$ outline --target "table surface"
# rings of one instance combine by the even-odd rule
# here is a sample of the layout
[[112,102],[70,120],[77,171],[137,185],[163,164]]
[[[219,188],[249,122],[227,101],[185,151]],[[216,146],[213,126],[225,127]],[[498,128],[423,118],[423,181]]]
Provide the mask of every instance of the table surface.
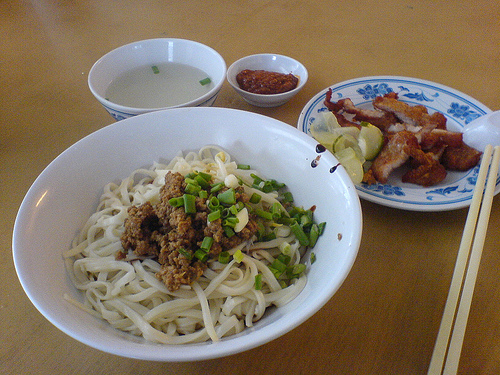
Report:
[[[111,1],[101,0],[59,1],[4,0],[0,2],[0,95],[2,103],[0,110],[0,251],[6,261],[0,263],[0,372],[4,374],[58,374],[63,373],[130,374],[250,373],[392,374],[426,374],[452,276],[467,209],[430,213],[397,210],[362,201],[364,230],[358,258],[341,288],[322,309],[296,329],[261,347],[221,359],[187,363],[161,363],[122,358],[83,345],[58,330],[39,313],[26,296],[15,274],[11,248],[13,224],[21,201],[36,177],[59,153],[83,137],[114,121],[92,96],[87,85],[88,72],[94,62],[109,50],[136,40],[163,37],[190,38],[215,48],[229,65],[241,57],[256,53],[277,53],[291,56],[306,64],[310,78],[303,90],[284,106],[265,109],[248,105],[225,83],[215,105],[264,114],[295,126],[300,112],[309,99],[324,88],[347,79],[377,75],[398,75],[434,81],[468,94],[493,110],[500,109],[500,2],[488,0],[329,1],[275,0]],[[500,251],[500,199],[495,199],[465,337],[459,370],[461,374],[500,374]]]

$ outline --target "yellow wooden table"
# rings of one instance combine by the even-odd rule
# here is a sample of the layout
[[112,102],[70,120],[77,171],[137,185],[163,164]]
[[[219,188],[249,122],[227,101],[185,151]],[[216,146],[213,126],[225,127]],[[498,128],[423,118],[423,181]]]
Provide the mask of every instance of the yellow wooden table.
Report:
[[[399,75],[438,82],[468,94],[493,110],[500,109],[500,2],[488,0],[379,1],[221,0],[158,0],[134,1],[84,0],[80,1],[4,0],[0,3],[0,221],[0,253],[4,261],[0,263],[0,374],[199,374],[269,374],[425,374],[432,354],[468,209],[431,213],[398,210],[363,201],[364,229],[359,255],[348,278],[335,296],[316,314],[299,327],[262,347],[221,359],[188,363],[158,363],[122,358],[87,347],[56,329],[35,309],[21,288],[13,266],[11,247],[13,225],[19,205],[32,182],[56,156],[79,139],[114,121],[91,95],[87,85],[88,72],[94,62],[109,50],[136,40],[161,37],[175,37],[195,40],[215,48],[229,64],[246,55],[257,53],[277,53],[292,56],[307,65],[310,80],[298,95],[281,107],[265,109],[248,105],[225,83],[215,106],[241,109],[264,114],[295,126],[302,107],[320,90],[347,79],[377,75]],[[500,374],[500,201],[495,197],[459,368],[461,374]]]

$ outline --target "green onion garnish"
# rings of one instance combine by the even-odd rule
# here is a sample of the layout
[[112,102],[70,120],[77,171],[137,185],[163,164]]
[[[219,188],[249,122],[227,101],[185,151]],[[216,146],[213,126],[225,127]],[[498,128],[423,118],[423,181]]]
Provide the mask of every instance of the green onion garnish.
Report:
[[204,86],[211,83],[211,79],[208,77],[207,77],[203,79],[198,82],[203,86]]
[[220,203],[227,204],[235,204],[236,202],[236,197],[235,192],[233,188],[231,188],[220,194],[219,193],[217,197]]
[[201,189],[201,186],[197,185],[199,184],[188,183],[185,189],[185,192],[189,194],[192,194],[197,195]]
[[183,248],[179,248],[177,249],[179,253],[185,257],[186,259],[191,260],[193,255],[190,252]]
[[216,220],[220,218],[221,214],[221,211],[217,210],[218,211],[214,211],[208,214],[207,218],[208,222],[211,222]]
[[225,251],[219,253],[218,261],[223,264],[225,264],[229,263],[230,257],[230,256],[229,252]]
[[225,186],[224,182],[218,182],[220,183],[213,184],[212,183],[210,192],[213,193],[214,193],[220,190],[225,187]]
[[261,290],[262,288],[262,274],[257,274],[255,277],[255,289],[257,290]]
[[249,202],[255,204],[259,203],[261,199],[261,195],[257,194],[258,193],[253,193],[249,200]]
[[319,235],[322,235],[324,231],[326,224],[326,222],[323,222],[318,224],[319,231]]
[[194,256],[200,260],[200,261],[205,262],[208,258],[208,254],[204,251],[202,249],[198,249],[194,254]]
[[159,68],[156,66],[152,66],[153,73],[155,74],[159,74]]
[[208,181],[202,176],[200,175],[198,175],[194,177],[194,181],[201,187],[204,188],[208,188],[210,185]]
[[250,170],[251,166],[250,168],[250,165],[246,164],[237,164],[237,169],[244,170]]
[[291,256],[280,253],[277,257],[276,259],[283,263],[283,264],[287,265],[289,264],[291,260]]
[[320,231],[318,225],[314,223],[315,224],[312,224],[309,235],[309,245],[310,247],[314,247],[320,234]]
[[294,201],[293,196],[291,192],[285,192],[284,195],[284,202],[290,202],[290,203]]
[[205,181],[209,182],[211,180],[212,176],[212,175],[207,173],[201,172],[200,173],[199,171],[198,176],[202,177]]
[[195,202],[196,198],[194,195],[188,194],[184,194],[183,196],[183,200],[185,212],[187,214],[192,214],[196,213],[196,206]]
[[284,254],[288,256],[291,256],[292,252],[291,246],[288,242],[284,241],[279,246],[279,248],[282,254]]
[[275,259],[271,265],[270,264],[270,268],[271,268],[278,271],[281,274],[286,271],[287,266],[286,265],[286,264],[282,262],[278,259]]
[[291,231],[294,233],[300,244],[304,246],[308,246],[309,244],[309,239],[307,235],[305,233],[303,229],[300,225],[300,224],[296,222],[290,226]]
[[277,238],[275,233],[274,232],[270,232],[270,233],[262,235],[260,239],[260,241],[265,242],[273,240]]
[[241,251],[241,250],[238,249],[233,255],[233,259],[235,259],[235,261],[239,263],[244,259],[244,255]]
[[205,236],[200,247],[201,249],[209,251],[214,241],[213,237]]
[[169,204],[174,207],[180,207],[184,205],[184,201],[182,197],[177,197],[169,199]]
[[281,207],[280,203],[275,202],[275,203],[272,204],[271,211],[273,219],[277,220],[278,219],[281,217],[281,212],[282,214]]
[[273,218],[273,214],[271,212],[265,211],[261,209],[256,209],[255,212],[256,215],[261,217],[267,220],[272,220]]
[[223,229],[225,233],[226,237],[230,238],[235,235],[235,233],[233,229],[234,228],[232,228],[228,226],[223,226]]

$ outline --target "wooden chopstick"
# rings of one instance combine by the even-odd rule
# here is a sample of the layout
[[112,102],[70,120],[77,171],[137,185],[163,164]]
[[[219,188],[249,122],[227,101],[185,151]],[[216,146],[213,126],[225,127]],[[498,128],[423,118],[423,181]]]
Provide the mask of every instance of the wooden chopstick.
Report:
[[[494,150],[493,161],[490,168],[493,147],[489,144],[485,149],[471,203],[466,221],[449,292],[428,372],[428,375],[441,374],[455,374],[457,370],[467,321],[474,288],[487,229],[500,161],[500,147],[496,146]],[[489,172],[486,189],[484,189],[488,168]],[[460,304],[457,313],[457,305],[461,294]],[[453,326],[453,333],[450,340],[450,333]],[[464,282],[464,275],[467,268],[467,274]],[[481,211],[478,220],[478,214],[481,207]],[[474,243],[471,250],[473,239]]]

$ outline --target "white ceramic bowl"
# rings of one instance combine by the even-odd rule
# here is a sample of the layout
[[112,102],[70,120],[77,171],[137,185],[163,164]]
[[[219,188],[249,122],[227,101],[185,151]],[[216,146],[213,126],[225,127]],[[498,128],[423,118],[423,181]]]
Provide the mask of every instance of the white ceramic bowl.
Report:
[[[159,38],[134,42],[115,49],[102,56],[93,66],[89,72],[88,83],[91,92],[110,114],[118,121],[136,115],[162,109],[181,107],[212,106],[224,82],[226,71],[226,63],[219,53],[207,46],[197,42],[189,40],[170,38]],[[179,104],[167,107],[153,108],[142,108],[130,107],[114,103],[106,99],[106,92],[110,84],[121,75],[133,69],[143,66],[151,66],[167,62],[185,64],[204,71],[212,81],[210,90],[198,98]]]
[[[39,311],[54,325],[75,339],[100,350],[125,357],[162,361],[192,361],[226,356],[247,350],[275,339],[296,327],[314,314],[332,297],[348,274],[356,257],[361,238],[362,224],[360,203],[354,186],[343,168],[339,167],[333,172],[329,169],[338,163],[333,154],[322,152],[317,167],[313,168],[311,162],[317,158],[316,143],[311,137],[288,125],[268,117],[244,111],[212,107],[208,108],[181,108],[154,112],[130,118],[105,127],[79,141],[61,154],[42,172],[29,190],[20,207],[15,223],[13,237],[13,253],[16,270],[25,292]],[[156,344],[116,330],[105,322],[68,303],[62,296],[67,293],[72,298],[83,301],[80,291],[75,289],[66,273],[62,253],[69,248],[74,237],[95,209],[104,184],[127,177],[134,169],[151,165],[154,161],[171,159],[180,151],[196,150],[207,144],[219,144],[235,157],[238,162],[249,163],[265,176],[286,183],[294,196],[296,204],[306,207],[317,205],[315,216],[318,222],[327,222],[324,234],[319,239],[314,249],[317,259],[308,272],[308,280],[304,289],[294,300],[268,314],[251,328],[215,343],[192,344],[173,346]]]
[[[241,58],[232,64],[227,71],[227,80],[233,88],[244,100],[253,105],[261,107],[275,107],[283,104],[287,102],[300,91],[307,81],[308,77],[308,72],[304,65],[292,58],[286,56],[275,54],[256,54]],[[299,81],[297,87],[290,91],[284,93],[267,95],[251,93],[240,88],[235,78],[239,72],[246,69],[255,70],[263,70],[287,74],[291,73],[298,77]]]

